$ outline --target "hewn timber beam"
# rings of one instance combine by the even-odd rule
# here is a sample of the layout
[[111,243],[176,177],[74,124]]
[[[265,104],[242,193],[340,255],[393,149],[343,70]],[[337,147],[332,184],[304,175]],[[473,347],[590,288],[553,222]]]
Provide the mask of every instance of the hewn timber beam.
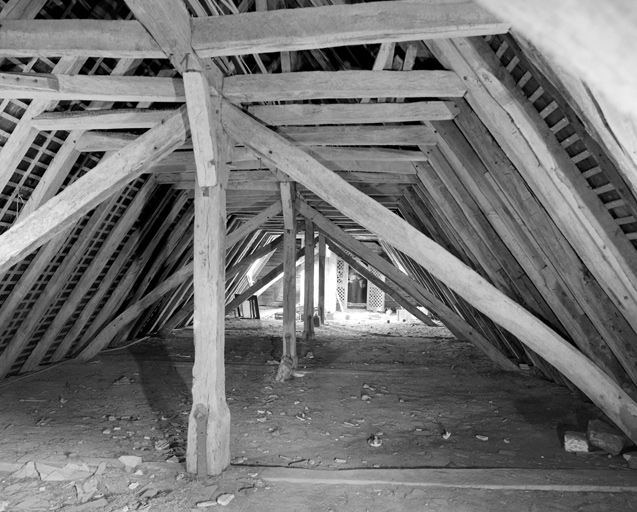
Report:
[[224,101],[222,111],[224,126],[230,135],[254,150],[276,167],[360,224],[415,260],[480,311],[514,335],[553,365],[586,394],[633,440],[637,442],[637,403],[607,375],[568,342],[437,244],[371,198],[360,192],[299,149],[229,103]]
[[[394,122],[407,122],[425,120],[451,120],[457,115],[458,109],[453,101],[423,101],[399,104],[394,103],[374,104],[296,104],[253,106],[248,108],[248,112],[268,125],[275,126],[293,125],[356,124],[374,124]],[[121,109],[119,110],[93,110],[62,112],[46,112],[31,119],[31,126],[41,131],[64,130],[118,130],[150,128],[171,114],[172,110],[159,110]]]
[[[285,9],[272,11],[197,18],[192,19],[192,44],[199,57],[210,57],[261,53],[393,41],[404,41],[504,33],[510,27],[470,1],[456,2],[440,1],[435,5],[428,3],[386,1],[360,5],[319,7],[309,9]],[[15,20],[3,22],[0,32],[0,57],[59,57],[63,56],[156,59],[166,58],[165,44],[172,39],[172,49],[182,49],[190,43],[189,15],[173,12],[179,4],[185,12],[184,2],[150,2],[126,1],[139,21],[107,20]],[[158,16],[151,8],[157,9],[166,3],[170,8],[162,8]],[[167,26],[164,20],[170,20],[174,26]],[[151,25],[148,20],[160,20]]]
[[453,101],[418,101],[409,103],[343,104],[297,104],[275,105],[258,105],[249,107],[248,112],[268,125],[273,126],[291,125],[354,124],[370,124],[427,120],[452,120],[457,114],[458,110]]
[[637,4],[631,1],[613,0],[602,2],[591,0],[571,0],[556,2],[549,0],[539,0],[531,3],[524,0],[476,0],[485,8],[510,22],[512,26],[548,55],[552,57],[566,69],[577,74],[596,89],[620,111],[631,115],[633,122],[637,124],[637,98],[634,92],[637,88],[637,56],[633,50],[637,16]]
[[[277,74],[237,75],[223,79],[223,96],[233,102],[250,102],[325,99],[372,98],[386,95],[390,90],[393,97],[405,98],[462,97],[466,91],[466,87],[455,73],[447,71],[409,71],[403,72],[381,71],[353,71],[321,72],[317,71]],[[0,73],[0,98],[99,101],[144,102],[161,102],[180,103],[185,101],[185,92],[182,80],[174,78],[130,76],[124,77],[84,75]],[[216,94],[216,90],[211,90],[211,94]]]
[[452,2],[443,0],[434,2],[383,1],[365,4],[327,6],[297,9],[285,9],[192,19],[193,47],[201,57],[227,56],[271,52],[301,50],[339,46],[454,37],[503,33],[510,27],[470,1]]
[[108,158],[27,217],[13,226],[0,236],[0,273],[5,271],[33,250],[54,237],[124,185],[143,174],[148,167],[156,163],[164,156],[183,144],[188,134],[185,106],[170,118],[137,139],[127,147]]
[[462,97],[467,89],[458,76],[448,71],[407,71],[403,72],[385,71],[348,71],[320,72],[300,72],[265,75],[260,74],[231,76],[224,80],[223,96],[234,102],[255,102],[312,99],[334,99],[386,97],[390,93],[393,98],[449,98]]
[[[312,155],[325,165],[334,170],[357,170],[369,172],[379,172],[399,174],[415,174],[413,167],[409,162],[426,161],[427,157],[422,151],[400,150],[378,146],[360,147],[334,147],[310,146]],[[78,141],[76,150],[81,152],[110,151],[123,148],[137,138],[130,134],[118,132],[86,132]],[[182,146],[183,151],[179,151],[171,154],[150,170],[150,172],[175,172],[179,170],[194,170],[195,161],[193,153],[185,149],[193,147],[188,143]],[[259,158],[246,148],[242,146],[236,146],[232,153],[232,159],[227,163],[237,170],[262,169],[267,168]],[[426,133],[427,139],[430,134]]]
[[84,57],[165,59],[166,55],[138,21],[112,20],[71,19],[61,20],[39,20],[4,20],[0,29],[0,57]]

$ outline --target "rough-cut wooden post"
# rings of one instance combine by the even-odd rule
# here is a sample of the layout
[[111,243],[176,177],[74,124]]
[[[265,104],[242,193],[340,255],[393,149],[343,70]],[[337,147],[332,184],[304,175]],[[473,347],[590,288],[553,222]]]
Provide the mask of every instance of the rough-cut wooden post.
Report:
[[190,473],[196,473],[200,476],[220,474],[230,463],[230,413],[225,398],[224,338],[225,296],[226,187],[228,175],[226,164],[225,138],[220,125],[219,99],[210,97],[210,87],[196,60],[190,58],[184,78],[188,111],[196,163],[194,250],[194,330],[195,360],[193,370],[193,404],[189,422],[187,450],[187,468]]
[[296,267],[295,263],[296,241],[296,216],[294,183],[288,182],[281,182],[281,197],[283,206],[284,230],[284,245],[283,249],[284,269],[283,296],[283,355],[291,357],[295,367],[298,361],[296,347]]
[[325,322],[325,271],[326,249],[325,236],[321,233],[319,236],[319,247],[318,256],[319,260],[318,291],[318,315],[322,326]]
[[304,233],[305,247],[304,284],[304,325],[303,340],[308,344],[308,348],[312,349],[312,345],[315,337],[313,318],[314,314],[314,252],[315,248],[314,239],[314,227],[311,220],[305,219],[305,229]]

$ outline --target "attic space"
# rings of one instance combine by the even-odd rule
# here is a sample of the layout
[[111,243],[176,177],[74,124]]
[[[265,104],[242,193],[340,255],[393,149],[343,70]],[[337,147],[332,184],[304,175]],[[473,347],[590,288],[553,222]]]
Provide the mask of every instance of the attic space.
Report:
[[0,510],[163,511],[226,507],[230,510],[503,510],[634,510],[637,505],[637,100],[637,53],[633,52],[637,7],[621,1],[475,0],[0,0],[0,394]]

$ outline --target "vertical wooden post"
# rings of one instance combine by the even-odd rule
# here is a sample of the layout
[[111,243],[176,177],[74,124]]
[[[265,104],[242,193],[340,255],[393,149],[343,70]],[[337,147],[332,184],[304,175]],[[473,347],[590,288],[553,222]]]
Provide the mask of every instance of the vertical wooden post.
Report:
[[210,97],[210,86],[196,59],[190,57],[184,76],[184,82],[196,164],[194,248],[194,332],[195,360],[193,370],[193,404],[189,422],[187,450],[187,470],[200,476],[220,474],[230,462],[230,413],[225,398],[224,338],[225,290],[226,187],[228,175],[226,160],[227,141],[220,124],[219,98]]
[[326,247],[325,236],[321,233],[319,236],[319,248],[318,255],[319,259],[318,292],[318,315],[322,326],[325,322],[325,271]]
[[303,340],[308,344],[308,348],[312,350],[313,342],[315,338],[313,318],[314,314],[314,251],[315,247],[314,238],[314,226],[311,220],[305,218],[305,229],[304,233],[305,247],[305,255],[304,272],[305,276],[304,297],[304,325]]
[[295,220],[296,214],[294,182],[281,182],[281,196],[283,208],[284,228],[284,244],[283,248],[284,270],[283,293],[283,355],[291,358],[296,368],[298,360],[296,347],[296,260],[295,256],[296,250],[296,224]]

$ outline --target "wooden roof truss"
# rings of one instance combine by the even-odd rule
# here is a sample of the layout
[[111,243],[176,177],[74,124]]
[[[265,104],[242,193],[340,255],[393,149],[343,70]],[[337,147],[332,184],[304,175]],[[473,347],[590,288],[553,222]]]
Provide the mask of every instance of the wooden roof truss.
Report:
[[[470,340],[504,370],[516,371],[518,362],[531,363],[548,377],[584,392],[637,443],[637,276],[637,160],[623,126],[637,118],[629,106],[620,117],[599,80],[600,94],[509,29],[531,15],[516,2],[504,9],[499,0],[479,0],[499,14],[495,16],[472,1],[387,1],[332,5],[326,1],[107,0],[97,6],[77,1],[0,0],[0,273],[0,376],[5,377],[69,358],[89,359],[113,342],[194,322],[198,372],[206,360],[222,366],[212,381],[195,382],[193,416],[218,414],[217,435],[229,425],[223,385],[223,343],[202,343],[197,336],[223,340],[223,315],[241,299],[282,276],[283,267],[268,268],[251,287],[244,275],[253,262],[281,250],[292,269],[302,253],[295,253],[296,230],[316,228],[332,249],[362,272],[378,271],[387,278],[382,286],[407,308],[427,307],[458,336]],[[219,472],[228,462],[227,446],[210,446],[207,458],[196,457],[196,443],[189,443],[189,471]],[[377,239],[393,266],[360,242]],[[193,297],[216,314],[202,315]]]

